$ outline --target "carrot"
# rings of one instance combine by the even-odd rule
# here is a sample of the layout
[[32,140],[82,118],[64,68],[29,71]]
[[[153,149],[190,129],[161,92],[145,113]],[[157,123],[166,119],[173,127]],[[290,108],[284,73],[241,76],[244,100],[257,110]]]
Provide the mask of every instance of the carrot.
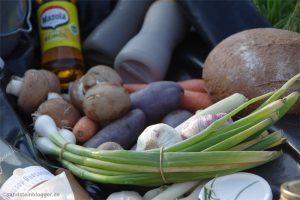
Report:
[[184,94],[182,98],[181,104],[181,108],[189,110],[194,112],[200,109],[203,109],[211,105],[212,105],[212,101],[210,97],[207,93],[197,92],[188,90],[184,90]]
[[[191,79],[189,80],[180,81],[176,82],[185,90],[188,90],[198,92],[206,92],[204,81],[201,79]],[[139,83],[133,83],[129,84],[123,84],[123,86],[127,91],[128,93],[132,93],[144,88],[146,85],[147,84]]]
[[189,79],[191,80],[178,81],[177,83],[186,90],[188,90],[198,92],[207,92],[205,88],[205,85],[204,80],[200,79]]
[[137,83],[133,84],[123,84],[123,86],[126,90],[128,93],[132,93],[144,88],[146,85],[147,84],[140,83]]
[[79,119],[79,121],[75,124],[73,128],[73,132],[75,136],[77,141],[81,143],[85,142],[91,138],[93,136],[94,136],[99,129],[100,127],[97,122],[94,121],[90,119],[86,116],[83,116],[83,117]]

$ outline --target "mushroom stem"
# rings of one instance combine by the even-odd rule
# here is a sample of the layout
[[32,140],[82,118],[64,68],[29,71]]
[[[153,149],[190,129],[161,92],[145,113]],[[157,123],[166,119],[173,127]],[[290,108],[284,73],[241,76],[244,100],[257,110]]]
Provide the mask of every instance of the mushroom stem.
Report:
[[15,96],[19,96],[23,83],[23,79],[12,77],[12,78],[8,84],[7,83],[6,92],[7,94],[11,94]]
[[78,85],[78,89],[80,93],[80,95],[83,95],[83,97],[86,92],[86,90],[84,89],[82,81],[80,81]]
[[64,98],[59,94],[55,92],[49,92],[47,98],[47,100],[58,98],[62,98],[60,99]]

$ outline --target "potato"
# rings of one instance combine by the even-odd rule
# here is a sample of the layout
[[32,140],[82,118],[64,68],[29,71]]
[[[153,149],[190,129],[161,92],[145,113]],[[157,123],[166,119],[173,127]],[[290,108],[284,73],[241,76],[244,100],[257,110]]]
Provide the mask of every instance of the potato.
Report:
[[[249,99],[274,90],[282,86],[290,78],[300,72],[300,33],[272,28],[258,28],[241,32],[233,35],[225,39],[212,50],[205,61],[203,72],[203,77],[206,87],[214,102],[218,101],[234,93],[241,93]],[[300,103],[299,100],[290,111],[290,113],[300,113]],[[300,91],[300,80],[287,92],[296,91]],[[254,106],[248,108],[245,114],[254,109]]]
[[146,120],[147,124],[152,124],[158,122],[168,113],[176,109],[180,104],[183,93],[183,89],[177,83],[170,81],[159,81],[148,84],[145,88],[131,94],[130,96],[131,102],[131,106],[133,109],[136,108],[143,110],[146,115]]
[[145,114],[139,109],[134,109],[129,112],[124,116],[119,119],[112,122],[106,126],[97,133],[91,139],[86,142],[83,146],[92,148],[96,148],[100,145],[106,142],[115,142],[119,144],[125,149],[129,149],[136,143],[137,139],[144,129],[145,127]]

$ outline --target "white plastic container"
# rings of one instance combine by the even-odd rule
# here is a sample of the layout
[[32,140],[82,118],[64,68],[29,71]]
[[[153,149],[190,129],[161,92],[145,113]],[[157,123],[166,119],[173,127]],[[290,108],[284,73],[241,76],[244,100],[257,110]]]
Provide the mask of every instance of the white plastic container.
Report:
[[112,66],[115,58],[118,53],[122,48],[140,29],[142,25],[144,17],[147,11],[151,4],[155,0],[119,0],[116,6],[111,14],[102,22],[98,25],[86,39],[83,44],[83,49],[86,55],[86,59],[93,64],[104,64]]
[[122,78],[125,83],[146,83],[163,80],[167,72],[169,66],[172,53],[175,47],[183,38],[187,29],[187,23],[179,7],[174,0],[158,0],[152,4],[147,13],[141,31],[129,41],[116,57],[114,65],[115,68]]
[[233,174],[218,177],[208,182],[201,190],[199,196],[200,200],[205,200],[205,188],[209,188],[213,191],[212,194],[211,199],[232,200],[236,199],[237,200],[272,200],[273,198],[271,188],[267,181],[261,177],[257,175],[250,173],[241,172]]

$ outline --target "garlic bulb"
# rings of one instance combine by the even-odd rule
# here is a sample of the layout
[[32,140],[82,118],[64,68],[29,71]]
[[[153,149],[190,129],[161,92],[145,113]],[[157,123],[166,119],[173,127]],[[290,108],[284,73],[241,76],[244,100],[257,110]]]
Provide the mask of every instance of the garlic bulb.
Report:
[[142,198],[139,193],[138,193],[134,191],[120,191],[122,192],[117,192],[113,193],[108,196],[107,200],[142,200]]
[[136,150],[138,151],[143,150],[153,149],[155,148],[166,147],[171,145],[177,143],[182,140],[180,136],[176,130],[172,127],[166,124],[160,123],[158,124],[152,125],[147,127],[142,133],[139,137],[137,141],[137,146]]
[[[219,113],[215,114],[210,114],[202,115],[198,116],[195,118],[184,127],[182,129],[180,133],[182,139],[186,139],[192,137],[192,136],[197,134],[206,128],[215,121],[221,118],[227,114],[225,113]],[[225,126],[233,122],[231,119],[225,122],[223,126]]]

